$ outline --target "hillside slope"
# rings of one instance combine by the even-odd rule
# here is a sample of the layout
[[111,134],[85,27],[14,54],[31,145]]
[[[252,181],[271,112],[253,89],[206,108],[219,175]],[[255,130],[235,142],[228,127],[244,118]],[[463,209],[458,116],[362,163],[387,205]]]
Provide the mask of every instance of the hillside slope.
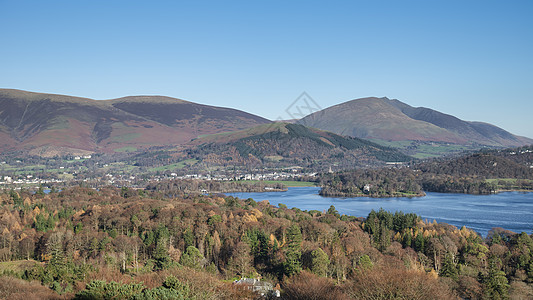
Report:
[[330,132],[309,128],[298,124],[280,123],[273,123],[235,132],[218,134],[203,137],[191,142],[189,153],[191,157],[208,164],[228,166],[235,165],[261,165],[291,166],[295,165],[317,169],[327,169],[331,166],[341,169],[358,166],[382,165],[388,162],[410,161],[412,158],[401,153],[394,149],[385,147],[359,138],[345,137]]
[[152,146],[182,144],[200,135],[243,129],[270,122],[264,118],[234,109],[215,107],[162,96],[140,96],[100,101],[84,98],[1,89],[0,97],[0,151],[17,150],[31,150],[33,154],[48,156],[67,153],[110,152],[132,151]]
[[378,142],[431,142],[478,147],[484,146],[497,147],[509,147],[520,146],[533,143],[532,139],[514,135],[502,129],[490,124],[478,122],[467,122],[450,115],[427,108],[420,107],[416,108],[396,100],[372,97],[353,100],[327,108],[309,115],[298,121],[299,124],[330,131],[339,134],[368,139]]

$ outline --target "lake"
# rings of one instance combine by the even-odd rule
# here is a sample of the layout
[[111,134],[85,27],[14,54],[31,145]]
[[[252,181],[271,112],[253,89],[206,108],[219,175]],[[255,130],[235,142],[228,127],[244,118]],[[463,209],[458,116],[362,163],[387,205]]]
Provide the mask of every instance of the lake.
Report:
[[318,195],[320,187],[291,187],[285,192],[243,193],[226,193],[242,199],[252,198],[257,201],[267,200],[273,205],[284,204],[291,208],[296,207],[302,210],[327,210],[332,204],[342,214],[360,217],[366,217],[372,209],[377,210],[381,208],[391,212],[400,211],[407,213],[415,213],[431,222],[434,220],[454,225],[458,227],[466,226],[485,236],[492,227],[499,227],[519,233],[524,231],[531,235],[533,227],[533,193],[511,192],[505,192],[497,194],[487,195],[450,194],[446,193],[427,193],[426,197],[408,198],[374,198],[362,197],[346,198],[324,197]]

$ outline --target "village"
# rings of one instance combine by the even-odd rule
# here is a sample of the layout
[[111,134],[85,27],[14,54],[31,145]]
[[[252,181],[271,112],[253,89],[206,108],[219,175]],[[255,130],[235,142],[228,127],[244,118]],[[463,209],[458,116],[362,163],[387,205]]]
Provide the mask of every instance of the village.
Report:
[[293,167],[294,168],[264,173],[259,172],[263,170],[254,170],[258,173],[235,173],[231,174],[221,173],[193,173],[180,175],[174,171],[168,174],[150,175],[151,176],[124,174],[123,172],[111,173],[106,173],[102,176],[92,176],[87,172],[74,172],[70,173],[67,171],[63,172],[61,178],[56,178],[47,173],[43,176],[28,174],[20,174],[9,176],[0,173],[0,187],[9,189],[36,188],[41,186],[49,188],[56,185],[60,186],[70,184],[74,182],[84,183],[86,186],[93,187],[108,185],[119,187],[141,188],[149,182],[156,182],[175,179],[180,180],[190,179],[212,181],[299,181],[303,179],[316,178],[317,172],[301,172],[301,168]]

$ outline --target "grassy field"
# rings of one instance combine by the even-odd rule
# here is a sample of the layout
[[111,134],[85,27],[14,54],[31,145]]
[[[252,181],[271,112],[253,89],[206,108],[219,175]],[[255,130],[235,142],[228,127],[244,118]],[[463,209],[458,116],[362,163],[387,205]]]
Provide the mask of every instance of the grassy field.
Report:
[[82,158],[78,159],[80,160],[74,160],[76,159],[70,160],[62,160],[66,163],[72,163],[83,162],[88,159]]
[[[502,178],[496,178],[498,179],[486,179],[485,181],[492,184],[496,185],[496,189],[499,191],[530,191],[531,189],[527,187],[532,185],[533,181],[533,180],[525,179]],[[502,181],[506,183],[504,185],[500,185],[498,184]],[[517,181],[520,180],[522,184],[518,185]]]
[[533,181],[533,180],[526,179],[522,179],[506,178],[497,178],[495,179],[486,179],[486,182],[496,184],[500,181],[505,181],[503,182],[514,184],[518,180],[525,182],[529,182],[529,183]]
[[489,183],[498,184],[498,182],[503,181],[507,183],[515,184],[517,180],[519,180],[523,182],[526,182],[531,183],[533,180],[525,179],[504,178],[497,178],[495,179],[486,179],[485,181]]
[[259,183],[260,182],[267,184],[275,184],[279,183],[284,185],[288,187],[313,187],[317,185],[313,182],[299,181],[286,181],[266,180],[261,180],[263,181],[255,180],[241,180],[240,182],[247,184]]
[[0,173],[3,174],[9,173],[15,175],[29,175],[33,174],[37,172],[42,172],[47,168],[45,167],[47,166],[38,164],[38,165],[15,166],[12,166],[8,164],[5,164],[0,167]]
[[266,156],[263,158],[267,159],[271,161],[278,162],[282,160],[283,158],[283,156]]
[[459,145],[446,145],[440,144],[430,145],[424,144],[417,147],[418,154],[417,152],[414,156],[416,158],[423,158],[436,157],[448,154],[460,152],[467,150],[470,148]]

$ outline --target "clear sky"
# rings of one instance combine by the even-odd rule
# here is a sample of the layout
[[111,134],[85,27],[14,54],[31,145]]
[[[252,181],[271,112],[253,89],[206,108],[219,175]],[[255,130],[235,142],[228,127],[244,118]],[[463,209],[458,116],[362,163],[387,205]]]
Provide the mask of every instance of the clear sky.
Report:
[[471,121],[486,121],[517,134],[533,137],[533,1],[250,1],[14,1],[0,0],[0,87],[102,99],[108,99],[131,95],[165,95],[205,104],[236,108],[271,119],[288,118],[284,111],[302,92],[306,92],[323,108],[356,98],[371,96],[395,98],[413,106],[424,106]]

